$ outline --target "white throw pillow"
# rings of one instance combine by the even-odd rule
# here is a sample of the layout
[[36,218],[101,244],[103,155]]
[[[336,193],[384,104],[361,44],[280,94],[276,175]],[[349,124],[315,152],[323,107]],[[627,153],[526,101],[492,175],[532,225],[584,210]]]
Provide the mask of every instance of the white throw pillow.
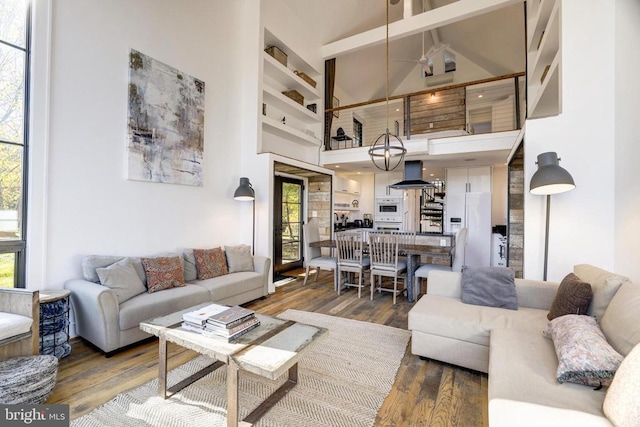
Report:
[[96,271],[100,279],[101,284],[109,288],[114,292],[119,303],[121,303],[137,295],[147,291],[145,286],[136,271],[129,258],[125,258],[105,268],[97,268]]
[[608,390],[603,405],[603,410],[607,418],[617,427],[636,427],[640,421],[640,406],[638,403],[640,400],[640,343],[634,347],[634,348],[625,358],[618,369]]

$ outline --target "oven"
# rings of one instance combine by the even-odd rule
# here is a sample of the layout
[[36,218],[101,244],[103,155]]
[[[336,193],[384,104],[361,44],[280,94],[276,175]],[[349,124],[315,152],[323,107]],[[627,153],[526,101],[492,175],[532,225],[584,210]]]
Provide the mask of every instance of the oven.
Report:
[[401,222],[376,222],[374,225],[375,230],[380,231],[398,231],[403,230],[403,223]]
[[401,214],[376,214],[374,224],[374,229],[382,231],[395,231],[403,229],[403,219]]

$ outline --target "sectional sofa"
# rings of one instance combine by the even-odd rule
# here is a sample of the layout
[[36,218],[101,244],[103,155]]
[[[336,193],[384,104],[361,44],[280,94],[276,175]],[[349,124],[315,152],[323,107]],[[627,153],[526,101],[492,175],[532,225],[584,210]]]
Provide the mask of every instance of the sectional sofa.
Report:
[[[574,425],[612,426],[602,409],[608,387],[599,388],[565,382],[560,384],[557,379],[558,360],[552,340],[543,334],[549,323],[547,317],[560,283],[515,279],[518,304],[517,310],[466,304],[462,302],[462,273],[429,271],[427,292],[408,313],[408,325],[412,333],[412,353],[421,356],[488,373],[489,422],[490,426],[565,426]],[[626,356],[640,340],[640,287],[620,276],[589,265],[574,266],[575,275],[592,285],[594,295],[589,309],[596,318],[609,344],[622,356]]]
[[[120,303],[116,290],[101,284],[98,270],[122,261],[127,257],[98,255],[86,256],[83,260],[83,278],[70,280],[65,283],[65,288],[71,291],[71,302],[76,324],[76,333],[110,356],[117,350],[150,337],[147,333],[141,331],[139,325],[142,321],[169,314],[205,302],[213,302],[226,305],[239,305],[268,295],[268,279],[271,263],[270,258],[259,256],[252,256],[252,268],[203,280],[197,280],[196,264],[192,249],[187,249],[181,255],[169,254],[179,257],[184,270],[185,286],[175,287],[151,293],[144,291]],[[130,262],[141,281],[146,286],[145,270],[139,257],[128,257]]]

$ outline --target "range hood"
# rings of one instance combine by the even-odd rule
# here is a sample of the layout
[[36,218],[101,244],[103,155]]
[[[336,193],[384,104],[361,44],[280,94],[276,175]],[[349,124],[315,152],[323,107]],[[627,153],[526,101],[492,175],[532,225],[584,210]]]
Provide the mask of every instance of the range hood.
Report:
[[436,186],[431,183],[422,180],[422,160],[412,160],[410,161],[405,161],[404,180],[395,184],[390,185],[391,188],[398,189],[412,189],[433,188]]

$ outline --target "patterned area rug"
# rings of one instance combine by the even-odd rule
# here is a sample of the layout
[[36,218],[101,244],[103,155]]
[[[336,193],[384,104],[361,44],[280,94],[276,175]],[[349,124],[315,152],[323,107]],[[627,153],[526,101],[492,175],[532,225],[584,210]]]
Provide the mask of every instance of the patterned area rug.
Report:
[[[328,334],[312,346],[299,363],[299,383],[258,422],[256,426],[341,426],[372,426],[377,413],[393,384],[410,336],[409,331],[381,325],[296,310],[287,310],[277,317],[327,328]],[[226,369],[222,367],[164,401],[157,394],[157,379],[121,395],[70,424],[75,427],[96,426],[226,426]],[[240,415],[242,419],[283,382],[284,376],[276,382],[240,371]],[[169,387],[213,362],[208,357],[201,356],[168,373]]]

